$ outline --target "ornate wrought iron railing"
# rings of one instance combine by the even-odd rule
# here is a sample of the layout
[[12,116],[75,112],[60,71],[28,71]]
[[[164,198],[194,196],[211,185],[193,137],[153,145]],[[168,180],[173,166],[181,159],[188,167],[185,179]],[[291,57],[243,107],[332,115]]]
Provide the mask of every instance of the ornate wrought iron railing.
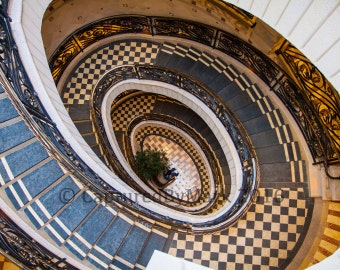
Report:
[[[291,85],[287,90],[287,86],[291,83],[284,79],[279,82],[280,86],[276,91],[282,99],[289,101],[288,108],[290,108],[294,115],[298,120],[297,122],[303,127],[302,130],[306,133],[305,137],[312,139],[308,140],[312,142],[318,141],[318,144],[310,145],[316,162],[324,162],[326,167],[330,164],[340,162],[340,99],[339,94],[326,79],[322,73],[299,51],[287,41],[284,41],[276,53],[281,56],[284,62],[288,67],[297,85]],[[312,130],[307,127],[315,127]],[[293,93],[290,89],[294,89]]]
[[[106,73],[98,82],[92,96],[93,114],[93,119],[98,125],[98,130],[105,134],[104,126],[102,118],[101,108],[104,96],[112,87],[118,83],[129,79],[150,80],[163,82],[172,85],[176,86],[185,91],[186,91],[205,103],[207,108],[214,112],[217,118],[221,121],[232,140],[238,152],[239,157],[241,161],[243,173],[243,181],[239,196],[232,207],[218,219],[219,224],[214,221],[201,224],[205,227],[215,224],[226,226],[233,224],[250,206],[251,201],[255,194],[259,178],[255,152],[248,136],[244,128],[232,114],[218,96],[193,79],[185,75],[171,70],[155,66],[138,65],[134,66],[124,66],[118,67]],[[205,230],[201,225],[195,224],[195,231]],[[112,155],[117,159],[112,150]]]
[[[222,122],[228,126],[228,131],[232,133],[240,153],[241,158],[244,162],[244,187],[238,200],[229,211],[217,219],[210,222],[195,223],[195,224],[166,216],[160,213],[151,211],[110,186],[93,171],[76,153],[63,137],[43,106],[31,83],[20,58],[19,53],[11,32],[10,21],[3,4],[0,8],[0,69],[1,81],[7,94],[30,128],[35,135],[45,147],[53,158],[54,158],[68,171],[77,179],[93,192],[95,196],[106,203],[118,208],[122,211],[130,212],[131,215],[136,216],[140,219],[147,217],[144,222],[148,223],[147,219],[152,219],[156,222],[154,226],[170,225],[175,230],[188,233],[203,232],[207,233],[218,229],[218,227],[208,227],[212,225],[217,225],[221,228],[237,220],[244,212],[255,194],[255,190],[258,180],[256,164],[252,151],[247,148],[244,140],[235,126],[230,125],[232,123],[229,114],[219,108],[215,108],[218,104],[214,104],[215,100],[210,98],[203,93],[199,94],[206,100],[208,104],[216,109]],[[189,88],[194,86],[190,81],[183,79],[181,83],[183,87]],[[138,72],[141,78],[147,74],[148,69],[140,67]],[[102,83],[102,86],[109,85],[113,82],[109,80]],[[160,75],[156,71],[152,73],[156,79]],[[117,80],[122,80],[125,75],[124,71]]]
[[[178,128],[183,131],[194,140],[206,156],[206,159],[213,174],[213,182],[215,187],[213,189],[209,190],[204,189],[200,191],[193,202],[191,202],[180,200],[180,201],[188,206],[197,206],[198,203],[209,202],[204,208],[199,208],[199,211],[195,210],[195,213],[199,213],[201,214],[208,213],[209,209],[215,202],[217,196],[223,194],[228,195],[230,192],[225,190],[224,180],[219,163],[213,151],[209,146],[202,136],[195,131],[185,123],[179,120],[172,117],[166,115],[154,114],[149,113],[141,115],[133,120],[128,127],[127,132],[126,131],[128,137],[130,136],[133,129],[136,125],[142,122],[149,121],[158,121]],[[130,154],[128,158],[130,164],[134,163],[132,152],[131,139],[126,143],[127,151]],[[211,200],[210,197],[212,190],[215,190]],[[205,179],[206,182],[209,182],[209,179]],[[201,174],[201,182],[203,181]]]
[[[95,22],[86,28],[109,24],[113,20],[118,29],[115,33],[110,32],[109,35],[123,33],[118,26],[125,26],[127,20],[131,20],[129,31],[137,33],[149,33],[150,35],[169,36],[193,40],[219,50],[241,62],[264,81],[280,98],[295,118],[306,140],[315,163],[323,162],[327,168],[329,163],[340,163],[339,154],[338,125],[339,100],[336,94],[320,72],[308,60],[308,65],[305,57],[298,53],[301,60],[297,61],[291,61],[295,73],[298,78],[299,83],[288,75],[276,64],[260,51],[237,37],[214,27],[190,21],[180,19],[159,17],[151,17],[132,16],[128,17],[117,17]],[[83,36],[84,29],[79,29],[60,46],[50,59],[50,65],[56,84],[68,62],[72,60],[76,53],[69,53],[65,44],[69,44],[72,36]],[[108,36],[103,33],[98,39]],[[331,93],[331,97],[327,98],[327,93]],[[284,54],[288,57],[289,50]],[[89,39],[94,41],[94,36]],[[321,86],[320,90],[314,90]]]
[[2,210],[0,210],[0,248],[7,257],[21,268],[24,269],[38,269],[61,270],[76,270],[76,268],[66,262],[65,258],[60,258],[56,256],[45,248],[40,245],[29,236],[16,225],[13,221],[8,218]]

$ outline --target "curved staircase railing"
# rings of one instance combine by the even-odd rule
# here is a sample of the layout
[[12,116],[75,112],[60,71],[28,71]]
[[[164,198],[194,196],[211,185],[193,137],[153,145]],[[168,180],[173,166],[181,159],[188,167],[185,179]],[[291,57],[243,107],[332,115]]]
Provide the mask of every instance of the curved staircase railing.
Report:
[[[213,173],[213,181],[216,187],[213,198],[209,199],[209,192],[201,191],[196,198],[196,200],[192,202],[181,201],[180,203],[190,206],[194,206],[198,200],[203,199],[204,201],[209,200],[208,204],[203,208],[199,208],[199,210],[194,210],[195,213],[203,214],[208,211],[209,207],[213,205],[219,195],[225,195],[226,199],[228,197],[228,193],[225,192],[222,173],[215,155],[214,154],[212,149],[207,144],[202,137],[186,124],[179,120],[165,115],[154,114],[148,113],[135,118],[131,122],[127,129],[127,137],[130,135],[134,127],[140,123],[149,120],[153,121],[157,121],[171,125],[177,127],[183,131],[195,140],[195,141],[205,154],[210,167]],[[125,145],[127,149],[128,159],[130,164],[133,165],[134,164],[134,160],[132,152],[131,140],[127,139]]]
[[[305,76],[304,69],[294,68],[294,73],[288,75],[276,64],[260,51],[241,39],[220,29],[192,21],[173,18],[162,17],[134,16],[125,16],[111,17],[96,21],[79,29],[69,36],[56,50],[51,57],[49,63],[55,82],[58,83],[61,75],[73,58],[97,40],[124,33],[137,33],[162,36],[168,36],[192,40],[211,47],[231,56],[251,70],[268,85],[270,89],[279,97],[291,113],[305,138],[314,162],[323,164],[327,170],[328,164],[340,164],[339,142],[335,140],[334,132],[339,129],[335,125],[329,128],[328,121],[323,122],[320,118],[319,108],[328,107],[328,100],[319,99],[316,106],[314,101],[308,97],[311,91],[315,93],[324,91],[323,86],[314,85],[309,91],[295,82]],[[309,60],[307,69],[313,72],[311,76],[322,76],[319,81],[327,85],[331,85]],[[338,111],[340,106],[338,94],[335,93],[336,98],[331,106]],[[286,55],[283,50],[276,53]],[[331,177],[338,180],[338,177]]]
[[[161,224],[166,224],[178,231],[202,233],[210,231],[209,226],[216,225],[221,228],[228,226],[237,220],[246,210],[255,195],[255,190],[259,179],[257,165],[254,154],[247,144],[247,138],[243,138],[239,133],[236,126],[233,125],[229,114],[221,109],[215,99],[207,96],[201,88],[199,92],[200,98],[205,99],[208,106],[215,110],[221,120],[224,124],[236,143],[239,150],[239,154],[243,163],[244,178],[241,192],[239,198],[231,208],[217,219],[213,221],[193,224],[188,222],[171,218],[145,208],[110,186],[104,181],[79,157],[59,131],[49,116],[47,111],[42,104],[31,83],[20,58],[19,53],[11,32],[10,19],[3,8],[7,5],[3,5],[0,14],[0,65],[10,86],[5,89],[10,98],[25,119],[30,128],[36,136],[42,143],[52,156],[87,187],[98,197],[110,204],[118,204],[120,208],[141,219],[145,217],[153,219]],[[186,88],[190,89],[194,86],[191,81],[184,78],[178,82],[175,75],[173,83],[180,83],[181,88]],[[141,79],[146,76],[150,76],[148,67],[138,67],[138,71]],[[162,70],[154,70],[151,75],[155,80],[164,74]],[[216,227],[210,230],[216,230]]]
[[[92,95],[92,118],[101,134],[105,134],[104,126],[102,117],[101,108],[104,97],[107,92],[118,83],[129,79],[150,80],[163,82],[177,87],[191,94],[203,102],[213,112],[223,125],[227,132],[231,138],[240,158],[242,168],[243,178],[239,196],[233,205],[224,213],[218,219],[219,224],[214,221],[202,224],[205,228],[214,224],[229,226],[235,222],[248,208],[255,195],[256,190],[259,180],[259,174],[258,165],[253,147],[247,134],[243,127],[227,108],[217,95],[193,79],[185,75],[168,69],[155,66],[141,65],[132,66],[128,65],[115,68],[108,72],[100,79],[95,88]],[[119,161],[111,148],[110,154],[114,156],[114,161]],[[122,171],[122,165],[119,163],[115,165]],[[195,230],[200,230],[199,226],[195,225]],[[105,145],[109,145],[106,138]],[[125,173],[124,179],[129,176]]]
[[0,211],[0,249],[10,260],[14,262],[20,267],[24,269],[38,269],[61,270],[75,270],[78,269],[66,262],[65,258],[60,258],[52,253],[52,252],[43,247],[23,231],[10,219],[6,215],[1,209]]

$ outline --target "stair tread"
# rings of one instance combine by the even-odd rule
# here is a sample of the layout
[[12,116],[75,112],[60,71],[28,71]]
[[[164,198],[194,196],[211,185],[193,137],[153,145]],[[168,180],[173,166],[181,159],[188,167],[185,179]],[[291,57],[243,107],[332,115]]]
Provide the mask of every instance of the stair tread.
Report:
[[3,98],[5,99],[0,99],[0,123],[4,122],[10,119],[12,119],[18,116],[19,115],[15,108],[14,107],[11,102],[8,98]]
[[79,234],[87,241],[91,244],[94,244],[95,242],[104,230],[109,223],[115,216],[114,214],[105,207],[103,205],[99,205],[99,206],[86,221],[77,231],[78,235]]
[[131,263],[131,264],[135,264],[142,249],[146,240],[147,240],[149,233],[149,232],[145,230],[138,226],[133,226],[132,230],[130,231],[117,255],[121,258]]
[[96,201],[86,192],[83,192],[81,195],[76,198],[58,215],[58,219],[71,231],[73,231],[77,226],[90,212],[96,205]]
[[11,125],[4,127],[0,129],[0,153],[2,153],[26,141],[34,137],[34,134],[32,133],[24,122],[25,121],[20,121]]
[[167,239],[167,238],[164,237],[156,233],[152,232],[148,240],[148,241],[143,250],[143,252],[140,257],[137,263],[143,266],[146,266],[151,258],[152,255],[155,249],[156,250],[162,251],[163,248]]
[[[59,183],[40,198],[39,200],[41,203],[51,216],[52,216],[60,209],[64,206],[70,201],[72,201],[74,196],[80,191],[79,187],[69,175],[63,181]],[[40,208],[35,202],[31,205],[34,210],[41,212]],[[45,222],[48,220],[48,217],[44,214],[39,215],[41,219]]]
[[41,161],[47,158],[48,154],[44,147],[42,146],[40,142],[36,141],[6,156],[6,160],[9,167],[14,177],[15,177],[29,169],[34,166]]
[[[125,237],[129,230],[131,226],[132,225],[120,217],[118,215],[116,219],[113,223],[112,223],[110,227],[104,234],[98,242],[97,245],[98,246],[104,250],[109,254],[114,255],[118,249],[121,243]],[[113,242],[112,239],[116,239]]]

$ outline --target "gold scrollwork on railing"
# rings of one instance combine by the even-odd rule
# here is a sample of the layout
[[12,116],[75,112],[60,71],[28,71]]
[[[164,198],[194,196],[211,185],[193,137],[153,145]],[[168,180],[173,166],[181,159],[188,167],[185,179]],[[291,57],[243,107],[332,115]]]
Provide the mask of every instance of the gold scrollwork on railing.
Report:
[[283,61],[288,66],[295,82],[303,89],[307,99],[313,107],[331,138],[337,154],[334,158],[339,160],[340,146],[340,99],[339,94],[336,90],[327,80],[321,72],[298,50],[287,41],[284,41],[277,53],[282,56]]

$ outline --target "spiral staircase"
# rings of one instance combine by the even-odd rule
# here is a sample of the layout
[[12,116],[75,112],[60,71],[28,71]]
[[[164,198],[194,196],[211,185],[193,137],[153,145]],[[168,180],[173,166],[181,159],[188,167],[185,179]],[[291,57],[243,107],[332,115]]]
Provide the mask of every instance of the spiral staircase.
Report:
[[[77,1],[57,1],[50,2],[44,18],[43,37],[50,68],[47,72],[58,90],[54,92],[36,90],[29,70],[24,64],[11,32],[10,2],[4,1],[1,7],[0,139],[1,252],[23,269],[146,269],[155,249],[214,269],[294,269],[316,263],[335,251],[340,241],[339,210],[337,202],[326,203],[315,196],[315,177],[322,181],[333,178],[330,199],[336,200],[336,172],[339,162],[339,144],[336,125],[329,127],[320,113],[313,105],[313,100],[298,75],[282,62],[298,51],[285,40],[276,45],[277,58],[265,53],[224,28],[197,20],[164,16],[164,12],[133,15],[117,10],[114,16],[102,16],[96,20],[88,18],[86,23],[72,25],[70,35],[60,34],[48,35],[55,20],[57,25],[64,19],[55,17],[75,5]],[[144,148],[166,149],[171,162],[179,171],[179,177],[165,188],[140,178],[134,164],[134,153]],[[200,9],[203,5],[209,14],[215,9],[224,13],[241,32],[240,36],[254,29],[266,29],[265,24],[252,15],[221,1],[193,2],[178,1],[178,6]],[[333,113],[332,120],[339,118],[339,95],[326,80],[329,99],[318,99]],[[54,113],[62,115],[62,123],[52,117]],[[313,92],[320,93],[324,89],[313,86]],[[144,7],[134,3],[132,10]],[[129,8],[128,2],[122,8]]]

